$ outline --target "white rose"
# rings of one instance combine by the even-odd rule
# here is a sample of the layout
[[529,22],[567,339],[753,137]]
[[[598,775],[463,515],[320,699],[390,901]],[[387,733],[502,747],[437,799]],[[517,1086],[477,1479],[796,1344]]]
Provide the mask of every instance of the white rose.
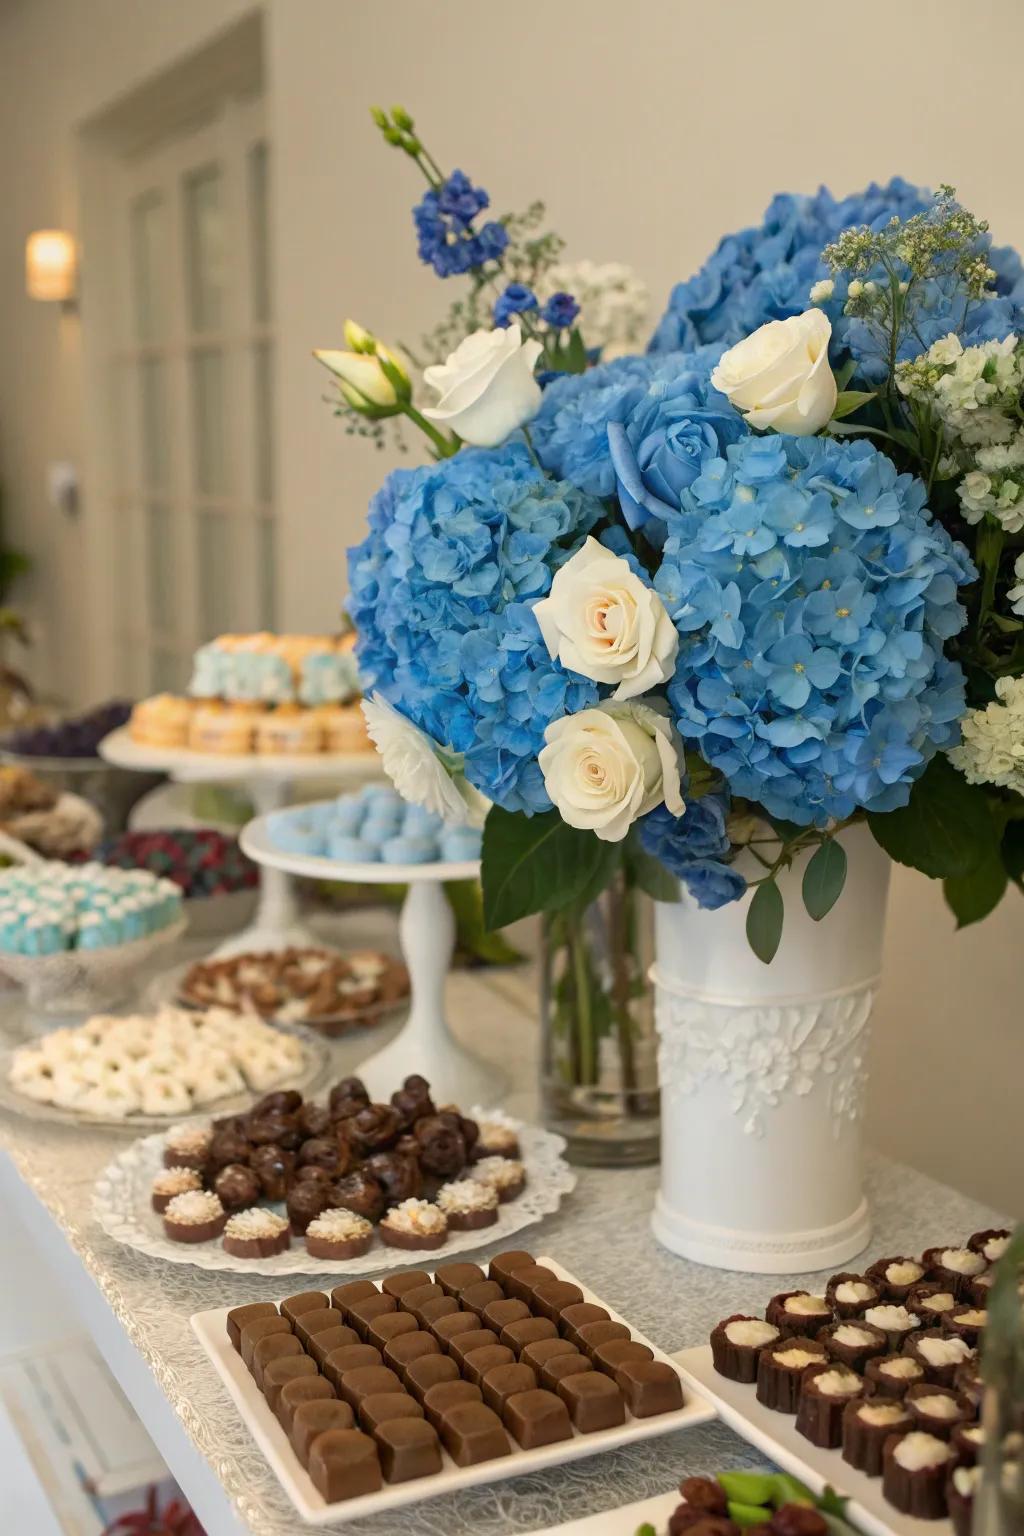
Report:
[[439,815],[448,823],[482,825],[489,803],[459,772],[450,770],[443,760],[443,749],[377,693],[361,701],[368,732],[380,752],[384,769],[401,796],[409,802],[422,805]]
[[828,346],[832,326],[821,309],[812,309],[790,319],[769,322],[723,354],[711,376],[712,385],[724,394],[754,428],[770,428],[793,435],[810,435],[820,430],[831,418],[837,399],[837,385],[828,363]]
[[495,447],[535,415],[541,403],[541,391],[532,374],[543,345],[534,339],[523,341],[519,324],[490,331],[479,330],[464,339],[443,365],[433,365],[424,370],[424,381],[440,395],[438,406],[424,409],[423,415],[439,425],[450,429],[466,442],[479,447]]
[[564,821],[575,828],[594,831],[601,840],[621,842],[634,822],[663,801],[674,815],[681,816],[685,809],[681,793],[680,760],[681,742],[666,718],[647,705],[606,703],[554,721],[545,731],[545,743],[538,758],[548,793]]
[[626,560],[603,547],[590,536],[581,549],[555,574],[549,596],[537,603],[533,611],[550,654],[569,670],[597,682],[618,685],[613,697],[619,701],[635,697],[668,680],[672,676],[680,638],[658,594],[634,573]]

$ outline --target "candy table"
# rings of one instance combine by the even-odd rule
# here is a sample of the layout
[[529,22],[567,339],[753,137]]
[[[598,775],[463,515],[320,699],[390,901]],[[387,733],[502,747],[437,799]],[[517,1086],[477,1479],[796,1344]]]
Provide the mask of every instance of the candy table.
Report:
[[[41,1260],[62,1284],[211,1536],[297,1536],[303,1528],[246,1431],[232,1418],[227,1397],[188,1325],[191,1313],[242,1299],[270,1299],[280,1293],[280,1282],[162,1266],[107,1239],[89,1214],[91,1183],[122,1142],[113,1136],[39,1124],[0,1112],[0,1199],[25,1222]],[[702,1340],[721,1315],[764,1307],[765,1278],[703,1269],[660,1250],[649,1233],[649,1213],[657,1183],[657,1169],[615,1170],[580,1169],[578,1187],[553,1217],[523,1233],[523,1246],[551,1254],[583,1278],[669,1352]],[[683,1475],[764,1463],[762,1455],[717,1421],[556,1469],[421,1502],[402,1511],[404,1536],[493,1536],[540,1530],[669,1491]],[[535,978],[527,967],[522,972],[456,973],[448,980],[449,1017],[453,1034],[511,1074],[510,1113],[536,1117],[535,1079],[538,1037],[534,1012]],[[875,1219],[874,1254],[918,1249],[938,1232],[961,1233],[1005,1222],[996,1214],[905,1167],[872,1157],[866,1177]],[[357,1536],[395,1536],[393,1513],[336,1527]],[[351,1071],[362,1047],[333,1045],[340,1073]],[[628,1520],[606,1522],[609,1535],[633,1536]],[[781,1291],[805,1278],[782,1276],[776,1283]]]

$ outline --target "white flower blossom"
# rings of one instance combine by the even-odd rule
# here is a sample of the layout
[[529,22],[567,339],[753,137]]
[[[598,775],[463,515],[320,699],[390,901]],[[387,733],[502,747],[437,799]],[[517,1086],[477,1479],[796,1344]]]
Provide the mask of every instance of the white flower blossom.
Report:
[[1007,593],[1007,598],[1010,603],[1011,611],[1019,616],[1024,617],[1024,553],[1017,557],[1014,566],[1014,574],[1017,578],[1017,584],[1010,588]]
[[814,283],[810,289],[809,300],[812,305],[817,305],[825,302],[833,296],[835,286],[833,279],[823,279]]
[[950,760],[964,775],[970,784],[993,784],[1024,795],[1024,678],[1004,678],[995,683],[997,700],[983,709],[970,712],[961,722],[962,743],[947,754]]
[[537,281],[534,288],[542,306],[554,293],[566,292],[572,295],[581,307],[580,328],[589,347],[636,350],[643,338],[649,315],[650,297],[648,289],[629,266],[619,262],[597,263],[590,260],[554,263]]
[[380,752],[384,769],[401,796],[407,801],[424,806],[450,824],[482,825],[489,804],[457,768],[450,768],[443,749],[376,692],[361,702],[368,733]]

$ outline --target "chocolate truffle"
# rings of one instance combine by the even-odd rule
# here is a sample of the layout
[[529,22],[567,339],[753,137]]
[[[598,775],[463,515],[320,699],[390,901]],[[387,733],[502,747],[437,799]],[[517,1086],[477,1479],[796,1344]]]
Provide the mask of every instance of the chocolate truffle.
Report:
[[298,1235],[304,1235],[311,1221],[336,1204],[334,1188],[315,1180],[309,1179],[293,1184],[289,1190],[286,1199],[286,1209],[292,1229]]
[[338,1385],[339,1395],[352,1404],[358,1416],[359,1404],[367,1397],[384,1393],[398,1393],[402,1391],[401,1381],[397,1374],[389,1368],[379,1365],[372,1365],[343,1371]]
[[215,1175],[213,1182],[213,1190],[226,1210],[230,1212],[243,1210],[256,1204],[261,1196],[262,1190],[259,1178],[255,1171],[248,1166],[239,1164],[228,1164]]
[[622,1392],[616,1383],[600,1372],[570,1374],[558,1383],[557,1392],[566,1404],[573,1424],[582,1434],[620,1425],[625,1421],[625,1404]]
[[330,1308],[330,1300],[322,1291],[311,1289],[290,1295],[280,1303],[280,1313],[294,1325],[300,1317],[312,1311]]
[[480,1403],[482,1399],[481,1388],[477,1385],[462,1379],[437,1383],[428,1388],[422,1400],[427,1420],[439,1431],[444,1416],[455,1407],[468,1403]]
[[360,1426],[371,1434],[382,1424],[388,1420],[399,1418],[423,1418],[423,1408],[411,1395],[402,1390],[398,1391],[370,1394],[362,1398],[358,1405],[358,1417]]
[[223,1167],[233,1164],[248,1164],[252,1144],[242,1132],[234,1130],[224,1130],[216,1132],[210,1143],[206,1166],[210,1173],[215,1173]]
[[331,1188],[331,1206],[344,1208],[372,1222],[378,1221],[384,1212],[387,1204],[385,1193],[377,1179],[363,1169],[358,1169],[335,1181]]
[[323,1136],[310,1138],[303,1142],[297,1154],[297,1169],[312,1165],[324,1168],[333,1179],[345,1174],[348,1161],[347,1152],[336,1137]]
[[251,1370],[253,1354],[257,1343],[263,1338],[278,1335],[291,1335],[292,1326],[289,1320],[276,1314],[272,1316],[256,1317],[241,1324],[239,1338],[239,1352],[246,1367]]
[[467,1354],[476,1349],[502,1342],[492,1329],[478,1328],[459,1333],[448,1343],[447,1352],[460,1368]]
[[286,1435],[290,1435],[294,1415],[297,1409],[305,1403],[316,1401],[336,1401],[336,1394],[332,1385],[322,1376],[317,1374],[312,1376],[298,1376],[286,1381],[280,1390],[275,1408],[276,1415]]
[[269,1362],[263,1372],[262,1389],[270,1410],[276,1412],[281,1390],[287,1382],[297,1379],[319,1379],[315,1363],[304,1353],[282,1356]]
[[332,1124],[331,1116],[328,1108],[307,1100],[298,1111],[298,1125],[302,1134],[310,1138],[326,1136]]
[[421,1286],[431,1284],[431,1277],[427,1271],[415,1269],[405,1269],[386,1277],[381,1283],[381,1290],[386,1294],[392,1295],[401,1302],[401,1298],[409,1292]]
[[510,1396],[536,1388],[539,1384],[537,1376],[533,1369],[521,1362],[492,1366],[484,1375],[480,1384],[484,1402],[501,1417],[506,1401]]
[[259,1179],[263,1196],[268,1200],[279,1201],[285,1198],[289,1180],[294,1164],[294,1156],[275,1143],[254,1148],[250,1160],[250,1167]]
[[465,1467],[510,1454],[511,1449],[507,1436],[497,1415],[482,1402],[465,1402],[445,1410],[441,1419],[440,1433],[443,1444],[457,1466]]
[[429,1333],[419,1328],[390,1340],[384,1347],[384,1362],[402,1377],[414,1362],[441,1352],[441,1344]]
[[[499,1333],[500,1342],[509,1347],[518,1355],[531,1343],[546,1339],[553,1339],[559,1337],[557,1326],[549,1319],[529,1316],[525,1318],[520,1318],[503,1326]],[[574,1340],[566,1336],[566,1342],[574,1343]]]
[[262,1319],[279,1317],[276,1306],[269,1302],[256,1302],[235,1307],[227,1315],[226,1326],[230,1344],[239,1353],[241,1349],[241,1331],[247,1324]]
[[331,1294],[331,1303],[341,1314],[346,1321],[349,1306],[370,1296],[378,1294],[378,1289],[370,1280],[353,1280],[333,1288]]
[[261,1338],[252,1350],[250,1369],[257,1386],[262,1392],[264,1383],[264,1373],[268,1365],[274,1360],[292,1356],[297,1357],[304,1356],[302,1345],[291,1333],[271,1335]]
[[[455,1262],[439,1266],[436,1271],[435,1279],[445,1293],[455,1296],[461,1300],[462,1294],[469,1288],[482,1284],[488,1284],[481,1266],[471,1262]],[[476,1311],[476,1307],[462,1301],[462,1305]],[[496,1299],[496,1296],[490,1296],[486,1299]]]
[[312,1335],[305,1342],[305,1348],[323,1371],[327,1358],[338,1350],[346,1346],[359,1343],[358,1335],[346,1325],[339,1324]]
[[465,1166],[467,1159],[466,1142],[461,1130],[438,1115],[422,1117],[416,1121],[413,1131],[420,1149],[420,1162],[424,1171],[443,1179],[453,1178]]
[[321,1368],[328,1380],[339,1390],[344,1377],[353,1372],[372,1367],[381,1367],[383,1364],[381,1352],[373,1346],[361,1343],[344,1345],[329,1352],[324,1358]]
[[457,1292],[452,1290],[452,1294],[457,1294],[461,1307],[481,1315],[486,1307],[494,1301],[505,1299],[504,1292],[496,1280],[482,1279],[467,1285]]
[[[683,1406],[683,1396],[680,1378],[675,1369],[665,1362],[640,1360],[625,1363],[617,1370],[615,1380],[633,1416],[637,1418],[644,1418],[678,1410]],[[568,1380],[578,1379],[571,1376]]]
[[488,1277],[495,1280],[500,1284],[504,1286],[510,1276],[516,1269],[534,1265],[536,1261],[534,1255],[524,1250],[507,1250],[494,1256],[488,1263]]
[[307,1466],[311,1442],[319,1435],[329,1430],[350,1429],[354,1426],[354,1415],[350,1405],[336,1398],[323,1398],[303,1403],[295,1408],[289,1437],[296,1456],[303,1466]]
[[394,1151],[377,1152],[365,1160],[364,1169],[377,1180],[384,1192],[387,1202],[391,1205],[419,1196],[422,1191],[422,1178],[419,1165],[415,1158]]
[[345,1132],[357,1154],[366,1157],[372,1153],[386,1150],[392,1146],[399,1134],[400,1116],[391,1104],[371,1104],[359,1110],[355,1116],[345,1121]]
[[564,1308],[558,1319],[558,1331],[573,1342],[577,1342],[576,1332],[579,1327],[590,1322],[610,1320],[610,1315],[606,1309],[594,1303],[584,1302]]
[[385,1477],[389,1485],[436,1474],[442,1467],[441,1452],[436,1430],[422,1419],[406,1417],[388,1418],[375,1429],[374,1434]]
[[403,1379],[406,1390],[422,1402],[431,1387],[444,1383],[454,1382],[460,1380],[460,1370],[455,1360],[440,1353],[425,1353],[405,1366]]
[[534,1388],[507,1396],[502,1411],[502,1421],[524,1451],[571,1438],[572,1428],[565,1402],[554,1393],[540,1388]]

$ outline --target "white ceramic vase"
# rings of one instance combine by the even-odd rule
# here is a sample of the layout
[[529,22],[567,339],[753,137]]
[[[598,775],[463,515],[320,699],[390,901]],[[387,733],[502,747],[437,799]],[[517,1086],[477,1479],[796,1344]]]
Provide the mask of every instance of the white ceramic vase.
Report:
[[811,921],[800,897],[805,858],[779,878],[786,916],[781,944],[771,966],[759,961],[746,944],[745,923],[750,897],[714,912],[701,911],[690,898],[657,907],[655,981],[662,1105],[662,1172],[652,1224],[656,1238],[672,1251],[708,1266],[764,1273],[783,1273],[836,1267],[863,1250],[870,1236],[869,1214],[862,1187],[862,1122],[871,1008],[880,972],[890,863],[863,825],[841,834],[848,857],[847,884],[831,912],[820,922]]

